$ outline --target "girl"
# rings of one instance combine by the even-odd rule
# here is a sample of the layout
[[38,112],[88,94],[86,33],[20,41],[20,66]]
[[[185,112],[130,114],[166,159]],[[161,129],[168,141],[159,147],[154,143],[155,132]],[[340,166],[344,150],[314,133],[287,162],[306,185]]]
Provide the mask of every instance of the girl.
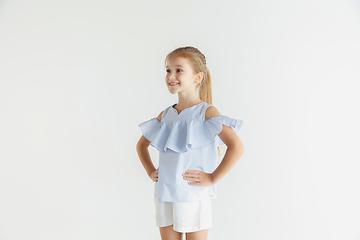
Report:
[[[165,108],[158,116],[139,124],[142,135],[137,144],[136,149],[141,162],[148,175],[154,183],[154,196],[156,223],[163,240],[181,240],[184,232],[187,240],[207,240],[208,230],[212,225],[212,219],[211,198],[216,198],[216,183],[230,171],[244,152],[244,147],[237,133],[243,121],[231,118],[221,114],[212,104],[212,95],[210,74],[206,64],[205,56],[196,48],[188,46],[176,49],[168,54],[165,59],[166,73],[165,82],[171,94],[178,94],[178,103]],[[149,145],[155,147],[159,152],[159,168],[155,168],[150,157],[148,149]],[[227,147],[224,157],[216,169],[216,147],[225,143]]]

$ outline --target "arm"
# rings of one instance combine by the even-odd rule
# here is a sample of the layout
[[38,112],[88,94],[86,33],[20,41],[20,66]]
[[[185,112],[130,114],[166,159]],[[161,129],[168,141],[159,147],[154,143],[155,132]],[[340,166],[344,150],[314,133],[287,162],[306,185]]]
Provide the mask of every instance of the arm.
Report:
[[[196,170],[187,170],[185,174],[183,174],[185,180],[198,181],[196,182],[189,182],[190,185],[210,186],[218,182],[222,178],[231,170],[242,155],[245,150],[243,144],[240,139],[232,128],[223,124],[223,128],[222,132],[218,134],[220,138],[228,147],[224,156],[224,157],[219,165],[211,174]],[[205,120],[207,120],[214,116],[221,115],[219,111],[213,106],[210,106],[206,111],[205,116]]]
[[[211,175],[211,179],[212,185],[216,183],[226,175],[234,166],[243,154],[245,150],[242,142],[238,136],[232,128],[223,124],[223,129],[221,133],[218,134],[219,138],[224,142],[227,147],[226,152],[219,166],[215,169]],[[221,115],[219,111],[213,106],[212,106],[207,109],[206,116],[209,118],[213,116]]]
[[[142,135],[138,142],[136,146],[136,150],[138,154],[140,160],[144,168],[148,175],[153,181],[157,181],[158,179],[158,169],[156,169],[152,162],[148,149],[148,148],[150,145],[150,141],[148,140]],[[160,121],[161,121],[162,113],[164,112],[162,112],[158,115],[157,119]]]
[[211,175],[212,181],[213,184],[217,183],[220,179],[224,177],[234,166],[243,154],[245,150],[242,142],[235,132],[231,127],[223,125],[223,131],[218,135],[220,138],[227,146],[228,147],[224,156],[221,162],[217,168],[215,169]]
[[136,150],[140,160],[142,164],[148,175],[149,177],[151,173],[156,170],[155,166],[153,164],[149,153],[148,148],[150,144],[150,141],[149,141],[142,135],[138,142],[136,146]]
[[224,157],[219,165],[211,174],[202,171],[196,170],[187,170],[185,174],[183,174],[184,179],[194,181],[196,182],[189,182],[188,185],[209,186],[214,185],[230,171],[242,155],[244,152],[244,147],[241,141],[233,129],[229,126],[223,125],[223,131],[218,135],[221,139],[228,147],[224,156]]

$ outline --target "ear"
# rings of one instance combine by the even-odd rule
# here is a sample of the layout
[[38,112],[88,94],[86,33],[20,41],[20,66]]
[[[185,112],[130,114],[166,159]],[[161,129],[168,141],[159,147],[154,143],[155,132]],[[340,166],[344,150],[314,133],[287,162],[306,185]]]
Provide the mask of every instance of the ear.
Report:
[[197,76],[197,80],[196,78],[198,84],[199,83],[202,81],[204,73],[203,75],[203,72],[199,72]]

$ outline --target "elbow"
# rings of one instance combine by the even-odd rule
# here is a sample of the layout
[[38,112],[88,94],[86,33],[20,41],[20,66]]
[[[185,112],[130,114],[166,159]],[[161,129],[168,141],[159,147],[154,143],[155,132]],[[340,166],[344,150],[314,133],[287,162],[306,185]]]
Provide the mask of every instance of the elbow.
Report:
[[233,150],[233,151],[237,153],[238,158],[239,158],[244,154],[245,150],[245,149],[242,143],[241,142],[228,146],[228,148]]
[[242,147],[240,153],[240,157],[244,154],[245,150],[244,147]]
[[238,149],[240,156],[242,156],[245,151],[244,145],[243,144],[241,140],[239,140],[236,145],[237,150]]
[[238,145],[239,152],[240,150],[240,155],[242,156],[244,154],[245,150],[243,143],[241,142],[239,146]]
[[239,158],[243,155],[245,150],[243,146],[244,145],[240,145],[236,147],[238,154]]

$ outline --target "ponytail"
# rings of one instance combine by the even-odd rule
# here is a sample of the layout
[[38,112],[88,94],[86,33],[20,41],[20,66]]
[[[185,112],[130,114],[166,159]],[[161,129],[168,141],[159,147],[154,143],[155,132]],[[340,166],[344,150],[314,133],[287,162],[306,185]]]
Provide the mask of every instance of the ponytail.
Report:
[[204,78],[201,83],[199,89],[199,98],[203,101],[208,103],[211,104],[213,103],[212,94],[212,85],[211,78],[209,70],[207,66],[205,66],[206,70],[206,74],[204,74]]
[[[205,69],[206,73],[204,75],[203,79],[200,84],[199,87],[199,98],[203,101],[208,103],[211,104],[213,103],[212,92],[212,85],[210,72],[207,66],[205,64],[206,71]],[[218,157],[220,154],[220,147],[217,147],[218,151]]]

